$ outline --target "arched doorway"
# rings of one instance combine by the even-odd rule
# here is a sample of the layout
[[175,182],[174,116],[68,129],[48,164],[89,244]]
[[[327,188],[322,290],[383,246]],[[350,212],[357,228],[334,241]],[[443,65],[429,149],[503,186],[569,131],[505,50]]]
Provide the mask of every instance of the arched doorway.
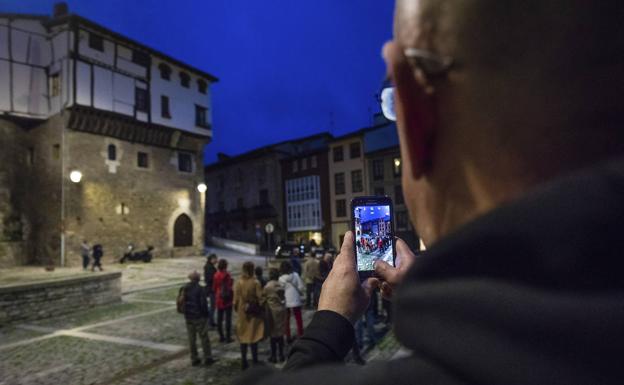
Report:
[[184,247],[193,245],[193,226],[192,221],[189,216],[185,214],[181,214],[175,221],[174,226],[174,247]]

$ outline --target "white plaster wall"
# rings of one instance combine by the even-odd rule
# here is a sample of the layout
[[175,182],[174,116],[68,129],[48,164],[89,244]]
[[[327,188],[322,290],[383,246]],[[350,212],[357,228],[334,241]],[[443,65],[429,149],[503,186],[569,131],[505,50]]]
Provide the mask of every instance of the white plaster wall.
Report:
[[94,87],[97,92],[94,93],[94,107],[100,109],[109,111],[113,111],[113,75],[111,71],[102,67],[94,66]]
[[0,19],[0,59],[8,59],[9,57],[8,42],[8,27],[4,25],[3,26],[2,19]]
[[9,85],[10,83],[10,64],[8,61],[0,60],[0,111],[9,111],[11,106],[10,101]]
[[114,57],[115,45],[112,41],[108,40],[103,36],[97,32],[96,34],[103,37],[104,41],[103,44],[104,50],[103,52],[93,49],[89,47],[89,32],[80,29],[79,34],[79,38],[78,47],[80,55],[84,56],[89,58],[109,65],[114,66],[115,62]]
[[134,114],[134,79],[130,77],[117,73],[113,74],[113,94],[114,98],[113,105],[114,111],[120,113],[133,116]]
[[117,54],[116,67],[122,70],[134,75],[138,77],[145,78],[147,77],[147,68],[132,62],[132,50],[122,45],[118,44],[117,47]]
[[[197,84],[198,77],[193,72],[185,71],[191,76],[190,87],[186,88],[181,85],[179,74],[182,69],[167,62],[163,62],[172,68],[171,79],[168,81],[161,78],[160,71],[158,67],[163,61],[153,56],[152,59],[151,93],[152,107],[152,121],[155,123],[180,129],[184,131],[210,136],[212,131],[195,126],[195,104],[208,108],[207,121],[211,125],[210,92],[209,86],[207,94],[203,94],[199,92]],[[161,95],[169,96],[171,119],[163,118],[161,112],[161,104],[160,106]],[[204,79],[208,85],[209,83],[208,79]]]
[[79,61],[77,63],[77,71],[76,75],[77,87],[77,96],[76,100],[77,104],[87,106],[91,106],[91,69],[89,64]]

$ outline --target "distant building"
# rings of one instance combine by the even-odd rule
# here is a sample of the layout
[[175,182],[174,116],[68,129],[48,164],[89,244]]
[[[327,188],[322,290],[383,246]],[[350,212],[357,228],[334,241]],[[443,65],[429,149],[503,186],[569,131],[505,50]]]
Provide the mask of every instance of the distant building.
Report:
[[[264,249],[270,244],[275,245],[281,241],[284,231],[282,210],[283,195],[280,160],[289,154],[290,146],[286,144],[278,144],[261,148],[233,157],[220,154],[218,162],[205,166],[205,176],[208,189],[206,197],[206,234],[208,238],[213,236],[260,244]],[[270,241],[264,229],[268,223],[274,224],[275,230]]]
[[332,233],[331,242],[337,248],[341,247],[345,232],[350,230],[353,213],[351,213],[350,202],[355,197],[369,195],[369,179],[364,156],[364,135],[366,128],[352,133],[335,138],[329,145],[329,182],[331,221]]
[[218,80],[213,76],[77,15],[69,14],[65,3],[55,5],[54,17],[22,14],[0,14],[0,265],[36,262],[75,265],[79,264],[79,245],[83,239],[104,245],[105,256],[118,257],[129,241],[138,247],[155,246],[157,254],[169,255],[194,253],[203,247],[203,215],[201,194],[196,187],[203,179],[201,171],[203,148],[212,138],[210,85]]
[[296,146],[295,152],[292,156],[281,161],[281,165],[283,180],[283,190],[285,195],[284,204],[284,220],[286,224],[287,240],[297,242],[308,242],[313,240],[317,245],[331,245],[331,224],[328,155],[328,144],[333,137],[328,133],[323,133],[299,142]]
[[413,250],[419,250],[419,239],[410,221],[403,195],[401,176],[402,170],[402,163],[396,125],[384,119],[380,114],[375,117],[375,125],[364,133],[364,148],[367,173],[369,177],[369,195],[385,195],[392,198],[394,206],[394,222],[396,235],[408,243]]

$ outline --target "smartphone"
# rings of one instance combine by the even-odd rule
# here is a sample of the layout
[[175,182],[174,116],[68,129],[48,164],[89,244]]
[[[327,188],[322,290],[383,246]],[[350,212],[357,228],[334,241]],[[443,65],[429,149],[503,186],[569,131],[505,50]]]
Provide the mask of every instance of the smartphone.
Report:
[[359,197],[352,199],[351,203],[352,217],[352,229],[354,236],[354,246],[356,258],[357,270],[361,280],[363,280],[373,275],[374,271],[374,263],[378,260],[382,260],[395,267],[396,252],[394,232],[393,215],[393,206],[391,198],[384,196],[370,196],[368,197]]

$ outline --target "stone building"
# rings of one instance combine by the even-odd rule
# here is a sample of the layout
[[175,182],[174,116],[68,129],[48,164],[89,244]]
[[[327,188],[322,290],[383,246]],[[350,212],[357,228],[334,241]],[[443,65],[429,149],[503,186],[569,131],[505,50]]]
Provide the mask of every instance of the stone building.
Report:
[[331,241],[334,246],[338,248],[342,245],[344,235],[351,227],[352,215],[350,205],[351,200],[355,197],[369,195],[368,171],[365,165],[364,152],[364,134],[368,129],[364,129],[335,138],[331,142],[329,148],[329,164],[330,204],[332,236]]
[[402,238],[414,250],[419,250],[419,240],[411,223],[403,196],[401,176],[401,157],[396,124],[387,120],[380,114],[375,117],[375,125],[365,132],[363,136],[366,167],[369,183],[368,190],[371,195],[385,195],[392,198],[394,206],[394,220],[396,236]]
[[328,146],[333,137],[328,133],[321,133],[298,142],[293,155],[281,161],[281,165],[285,198],[283,202],[284,208],[284,221],[286,225],[286,240],[299,243],[314,240],[317,245],[329,246],[331,242],[331,221],[328,153]]
[[[268,247],[269,242],[274,245],[281,241],[283,229],[282,216],[282,206],[283,194],[281,186],[281,176],[280,161],[290,148],[287,144],[278,144],[260,148],[246,153],[231,157],[221,153],[217,162],[205,167],[205,179],[209,188],[206,194],[206,235],[235,240],[260,244],[264,248]],[[263,229],[269,222],[275,226],[275,231],[270,240]]]
[[80,264],[79,245],[84,238],[91,243],[102,243],[107,258],[118,258],[129,242],[140,248],[154,245],[157,257],[193,253],[203,247],[203,197],[196,187],[204,181],[201,169],[203,148],[212,138],[209,85],[218,79],[209,74],[79,16],[68,13],[66,4],[56,4],[54,15],[0,14],[0,235],[0,263],[4,265],[31,263]]

